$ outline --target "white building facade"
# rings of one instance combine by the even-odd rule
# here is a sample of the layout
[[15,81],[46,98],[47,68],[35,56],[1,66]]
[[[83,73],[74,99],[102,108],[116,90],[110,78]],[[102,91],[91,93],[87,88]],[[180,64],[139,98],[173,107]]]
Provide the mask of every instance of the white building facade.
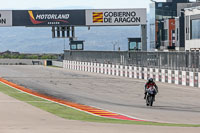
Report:
[[197,7],[190,8],[186,8],[185,11],[185,50],[190,50],[188,51],[195,50],[200,50],[200,6]]

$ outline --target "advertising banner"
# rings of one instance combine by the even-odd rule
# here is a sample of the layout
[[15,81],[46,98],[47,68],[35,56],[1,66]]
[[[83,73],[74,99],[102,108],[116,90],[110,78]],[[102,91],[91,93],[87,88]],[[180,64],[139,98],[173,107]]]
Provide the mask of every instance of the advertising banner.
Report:
[[0,13],[0,27],[11,27],[12,25],[12,11],[1,10]]
[[52,26],[65,26],[69,25],[76,26],[85,26],[85,10],[13,10],[13,26]]
[[142,25],[146,24],[147,18],[146,20],[147,16],[146,13],[146,9],[142,8],[137,8],[139,9],[100,9],[92,10],[94,9],[86,10],[86,25],[89,26],[103,26],[108,25],[106,26],[111,26],[132,25]]

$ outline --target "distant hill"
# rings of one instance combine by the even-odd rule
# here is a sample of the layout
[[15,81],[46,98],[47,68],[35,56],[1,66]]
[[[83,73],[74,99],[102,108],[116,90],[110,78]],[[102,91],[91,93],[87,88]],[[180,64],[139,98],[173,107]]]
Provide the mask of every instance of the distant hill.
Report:
[[[58,39],[52,39],[51,36],[51,28],[34,28],[14,27],[11,27],[7,28],[0,28],[0,52],[6,51],[7,50],[20,52],[25,53],[62,53],[65,46],[65,49],[69,49],[69,43],[67,38],[64,42],[64,38]],[[113,44],[114,44],[118,45],[121,49],[122,50],[127,50],[128,37],[139,37],[140,35],[140,28],[131,26],[127,27],[123,26],[125,27],[93,27],[89,30],[85,27],[77,27],[75,33],[76,33],[76,37],[81,40],[85,40],[85,50],[113,50]],[[64,47],[64,43],[65,41],[65,45]]]

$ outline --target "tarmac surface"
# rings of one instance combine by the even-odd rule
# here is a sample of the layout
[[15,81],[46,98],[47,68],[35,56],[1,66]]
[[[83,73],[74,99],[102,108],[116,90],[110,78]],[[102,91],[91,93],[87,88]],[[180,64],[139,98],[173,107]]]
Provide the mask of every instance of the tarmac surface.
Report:
[[84,122],[80,121],[66,120],[39,109],[28,104],[17,100],[10,97],[4,94],[0,93],[0,132],[3,133],[146,133],[148,130],[148,133],[173,133],[171,132],[178,133],[198,133],[200,128],[192,128],[172,127],[147,126],[134,125],[112,124],[98,123]]
[[114,124],[96,123],[77,121],[63,119],[61,118],[44,111],[30,105],[24,102],[19,101],[8,96],[4,94],[0,93],[0,132],[3,133],[146,133],[148,130],[148,133],[173,133],[171,132],[180,133],[198,133],[200,128],[192,128],[170,127],[166,127],[148,126],[132,125]]
[[196,88],[183,86],[179,86],[170,84],[162,83],[157,83],[159,89],[159,93],[156,98],[156,101],[153,107],[146,107],[145,102],[143,98],[144,94],[144,87],[145,81],[141,80],[124,78],[85,72],[75,71],[59,68],[48,67],[40,66],[0,66],[0,77],[15,83],[22,86],[26,87],[44,94],[68,100],[74,102],[87,105],[93,106],[107,110],[135,117],[142,119],[154,121],[159,122],[182,123],[191,124],[200,124],[200,102],[199,98],[200,94],[200,88]]

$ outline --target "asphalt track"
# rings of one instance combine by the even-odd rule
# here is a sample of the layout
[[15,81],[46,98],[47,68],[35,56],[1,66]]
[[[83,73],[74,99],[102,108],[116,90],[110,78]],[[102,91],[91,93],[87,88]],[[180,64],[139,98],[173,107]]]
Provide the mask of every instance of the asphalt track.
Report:
[[60,68],[56,68],[40,66],[0,66],[0,77],[25,87],[32,89],[41,93],[74,102],[104,109],[142,119],[155,121],[162,122],[181,123],[192,124],[200,124],[200,89],[198,88],[179,86],[172,85],[170,84],[158,83],[159,89],[159,93],[156,98],[156,101],[153,107],[146,107],[143,97],[144,80],[131,79],[98,74],[68,70]]
[[136,125],[120,124],[98,123],[92,122],[88,122],[73,120],[69,120],[61,118],[40,109],[24,102],[20,101],[17,100],[4,94],[0,93],[0,119],[1,117],[0,126],[0,132],[3,133],[148,133],[162,133],[199,133],[199,128],[193,127],[195,128],[181,127],[172,127],[158,126]]

